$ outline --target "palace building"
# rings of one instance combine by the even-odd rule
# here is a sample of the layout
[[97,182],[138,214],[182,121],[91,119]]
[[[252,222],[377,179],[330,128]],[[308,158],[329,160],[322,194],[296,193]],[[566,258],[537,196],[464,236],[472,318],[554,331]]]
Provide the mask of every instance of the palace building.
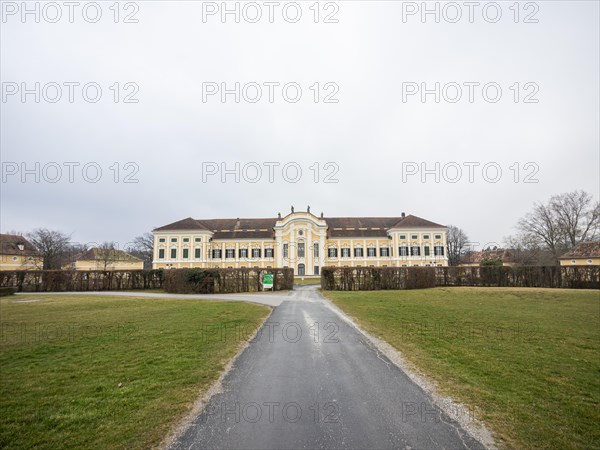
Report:
[[400,217],[324,217],[322,213],[319,218],[310,212],[310,207],[304,212],[294,212],[294,207],[286,217],[265,218],[201,219],[187,218],[153,230],[154,238],[153,268],[242,268],[246,267],[267,268],[293,267],[296,275],[303,276],[319,275],[322,266],[368,267],[447,266],[446,227],[419,217],[402,213]]

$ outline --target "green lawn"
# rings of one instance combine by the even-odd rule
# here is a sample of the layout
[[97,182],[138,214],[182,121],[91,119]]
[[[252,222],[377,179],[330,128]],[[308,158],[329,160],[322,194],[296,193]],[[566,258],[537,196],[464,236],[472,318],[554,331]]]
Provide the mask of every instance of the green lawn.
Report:
[[600,448],[600,291],[585,290],[494,288],[437,288],[423,290],[350,292],[324,292],[332,301],[354,318],[369,332],[387,341],[404,354],[408,360],[438,383],[442,392],[469,405],[474,416],[484,420],[498,436],[500,446],[512,448],[563,449],[574,448],[581,449]]
[[[32,295],[3,297],[0,301],[0,448],[20,449],[143,448],[156,447],[170,430],[190,408],[192,404],[218,377],[227,362],[269,313],[269,308],[240,302],[219,302],[204,300],[159,299],[85,296],[38,296]],[[40,302],[14,302],[39,298]]]
[[320,285],[320,278],[309,278],[305,277],[303,280],[301,277],[295,277],[294,280],[294,284],[297,285]]

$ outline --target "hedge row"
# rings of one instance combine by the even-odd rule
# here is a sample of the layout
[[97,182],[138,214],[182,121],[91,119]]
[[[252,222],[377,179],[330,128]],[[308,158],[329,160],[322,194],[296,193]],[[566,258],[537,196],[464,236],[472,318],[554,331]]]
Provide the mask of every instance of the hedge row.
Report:
[[0,287],[14,287],[20,292],[36,292],[51,291],[55,292],[68,291],[99,291],[122,290],[151,289],[161,289],[163,284],[163,270],[153,270],[87,271],[63,270],[35,270],[33,271],[0,271]]
[[405,268],[327,267],[322,268],[321,283],[322,288],[326,290],[360,290],[405,289],[425,288],[437,286],[469,286],[514,287],[571,288],[600,289],[600,266],[518,266],[514,267],[500,266],[481,266],[477,267],[409,267]]
[[196,293],[200,294],[223,293],[254,292],[263,291],[263,274],[268,273],[273,274],[273,291],[292,289],[294,280],[293,269],[263,269],[251,268],[229,269],[203,269],[193,268],[191,269],[173,269],[165,271],[164,288],[166,292],[175,293]]
[[406,268],[381,267],[377,268],[357,267],[323,267],[321,274],[321,287],[325,290],[340,290],[344,291],[361,290],[409,289],[431,288],[436,286],[436,273],[434,268]]

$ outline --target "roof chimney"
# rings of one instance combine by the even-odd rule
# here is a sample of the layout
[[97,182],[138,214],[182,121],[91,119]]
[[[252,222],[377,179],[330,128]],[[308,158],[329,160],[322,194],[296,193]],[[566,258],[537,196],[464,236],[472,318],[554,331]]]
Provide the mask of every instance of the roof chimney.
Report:
[[279,211],[278,215],[278,219],[281,219],[281,214]]
[[236,228],[239,228],[240,226],[240,220],[238,216],[236,224]]
[[320,217],[322,220],[324,216],[323,211],[322,213],[321,211]]
[[402,218],[405,218],[406,214],[405,216],[405,212],[402,212],[401,215]]

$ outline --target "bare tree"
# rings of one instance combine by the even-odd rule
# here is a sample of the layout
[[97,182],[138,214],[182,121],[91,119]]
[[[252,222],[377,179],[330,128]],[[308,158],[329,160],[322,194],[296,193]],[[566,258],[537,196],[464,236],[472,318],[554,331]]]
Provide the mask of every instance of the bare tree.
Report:
[[466,233],[462,229],[457,227],[453,225],[449,225],[447,235],[448,255],[449,265],[454,266],[458,265],[462,256],[466,250],[469,239]]
[[143,234],[134,238],[133,243],[128,247],[127,251],[133,255],[143,260],[145,269],[152,269],[153,252],[154,238],[151,232],[147,232]]
[[580,190],[553,196],[550,200],[550,206],[555,213],[560,230],[567,245],[572,248],[581,242],[595,239],[598,235],[600,218],[600,206],[598,202],[594,202],[592,195],[584,191]]
[[97,259],[100,261],[102,268],[101,270],[107,270],[109,266],[113,264],[117,258],[117,247],[115,242],[105,241],[97,247],[96,251],[97,255]]
[[575,191],[568,193],[564,193],[551,197],[547,204],[535,203],[532,211],[519,220],[517,227],[526,240],[532,245],[536,245],[549,251],[556,262],[562,254],[582,241],[597,239],[600,223],[600,208],[598,202],[594,202],[593,197],[584,191]]
[[504,238],[504,246],[510,251],[513,262],[523,265],[550,265],[554,264],[553,256],[549,251],[543,248],[527,234],[519,233],[521,234],[513,235]]
[[43,228],[38,228],[27,234],[27,238],[38,250],[43,259],[43,270],[60,269],[61,267],[63,257],[68,248],[70,240],[70,236],[62,232],[54,230],[50,230]]
[[517,227],[522,234],[525,235],[527,240],[540,246],[548,249],[557,261],[559,257],[566,250],[564,243],[563,234],[560,227],[556,213],[549,205],[535,203],[533,210],[524,217],[519,220]]

